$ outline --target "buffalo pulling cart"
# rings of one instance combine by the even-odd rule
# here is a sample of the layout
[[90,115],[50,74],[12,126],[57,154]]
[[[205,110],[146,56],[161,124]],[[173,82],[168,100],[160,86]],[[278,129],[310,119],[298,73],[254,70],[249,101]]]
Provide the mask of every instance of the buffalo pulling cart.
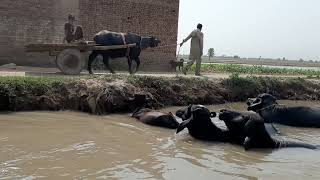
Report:
[[88,61],[89,53],[93,51],[101,51],[117,49],[128,49],[136,46],[136,44],[116,45],[111,45],[105,46],[97,44],[93,41],[82,41],[77,43],[63,44],[54,44],[50,43],[38,44],[29,44],[25,46],[25,52],[38,52],[40,53],[45,52],[49,52],[49,56],[54,56],[56,57],[55,61],[58,68],[61,72],[67,75],[79,75],[82,70],[86,68]]

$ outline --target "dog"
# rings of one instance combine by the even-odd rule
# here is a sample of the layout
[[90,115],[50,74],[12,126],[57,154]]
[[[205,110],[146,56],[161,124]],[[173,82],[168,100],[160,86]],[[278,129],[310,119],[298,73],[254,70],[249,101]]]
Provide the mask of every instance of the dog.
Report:
[[180,61],[173,61],[175,60],[170,61],[171,66],[174,71],[176,71],[176,68],[179,67],[179,71],[181,71],[181,67],[182,69],[184,64],[184,59],[182,58],[181,57]]

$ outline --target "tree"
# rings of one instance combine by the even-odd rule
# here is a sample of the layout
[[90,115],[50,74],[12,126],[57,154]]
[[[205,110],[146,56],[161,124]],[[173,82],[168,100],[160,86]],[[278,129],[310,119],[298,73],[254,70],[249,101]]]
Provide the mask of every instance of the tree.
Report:
[[213,57],[215,54],[215,52],[214,48],[210,48],[209,50],[208,48],[208,52],[209,62],[212,56]]

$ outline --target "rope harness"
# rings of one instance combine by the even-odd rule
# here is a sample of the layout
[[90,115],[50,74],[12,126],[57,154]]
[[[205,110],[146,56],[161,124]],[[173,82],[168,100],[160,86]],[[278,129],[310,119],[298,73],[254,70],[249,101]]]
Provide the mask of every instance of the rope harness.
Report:
[[[127,45],[125,37],[125,33],[121,33],[121,35],[124,45]],[[130,47],[127,47],[126,56],[127,57],[129,57],[130,53]],[[140,43],[141,43],[141,42],[140,41]]]
[[180,55],[181,46],[179,46],[178,52],[177,55],[176,59],[177,57],[177,61]]
[[260,112],[264,110],[271,109],[272,108],[273,109],[277,106],[281,106],[285,107],[285,105],[279,104],[273,104],[271,105],[261,109],[257,110],[257,112]]
[[258,110],[256,111],[260,112],[264,110],[265,110],[275,107],[275,104],[273,104],[271,105]]
[[157,46],[156,48],[160,48],[165,47],[176,46],[180,44],[170,44],[168,45]]
[[157,48],[170,47],[174,46],[178,46],[179,45],[179,47],[178,52],[176,58],[178,62],[179,60],[178,59],[180,55],[181,48],[180,44],[169,44],[170,45],[165,45],[154,47]]

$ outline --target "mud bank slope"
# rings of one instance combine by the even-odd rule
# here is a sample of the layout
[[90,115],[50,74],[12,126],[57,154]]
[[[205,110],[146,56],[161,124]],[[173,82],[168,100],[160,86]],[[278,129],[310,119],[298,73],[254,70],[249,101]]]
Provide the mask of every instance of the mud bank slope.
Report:
[[0,77],[0,111],[7,111],[60,110],[73,110],[101,114],[121,112],[128,112],[136,107],[128,100],[138,94],[144,94],[151,98],[153,98],[158,106],[176,106],[187,105],[191,103],[200,104],[218,104],[228,102],[245,101],[248,97],[252,97],[265,92],[273,94],[279,99],[302,100],[320,100],[320,84],[302,79],[284,78],[286,79],[274,78],[252,77],[243,78],[235,75],[227,79],[215,80],[210,80],[202,78],[187,78],[177,77],[173,78],[141,76],[106,75],[108,76],[96,76],[81,78],[71,78],[9,77]]

